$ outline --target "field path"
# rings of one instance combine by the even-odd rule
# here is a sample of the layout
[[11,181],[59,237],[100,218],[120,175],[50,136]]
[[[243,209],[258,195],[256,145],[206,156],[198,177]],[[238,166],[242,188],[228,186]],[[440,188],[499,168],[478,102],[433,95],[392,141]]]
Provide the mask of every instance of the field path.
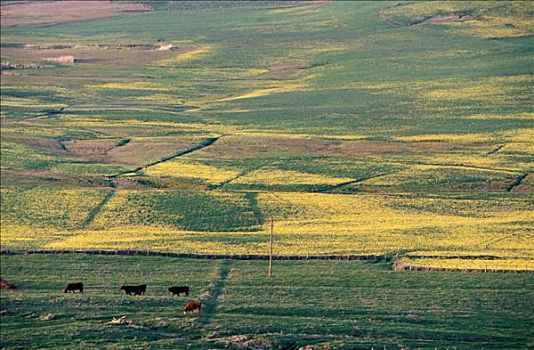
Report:
[[102,210],[107,203],[111,200],[116,191],[116,185],[114,181],[111,180],[109,181],[111,189],[105,195],[99,203],[90,211],[85,219],[78,225],[77,229],[84,229],[88,227],[94,220]]
[[524,180],[526,179],[529,174],[528,173],[524,173],[516,178],[513,183],[506,187],[505,186],[505,191],[510,192],[515,188],[521,185]]
[[263,225],[265,222],[265,220],[263,216],[259,207],[257,197],[257,193],[253,192],[246,192],[245,197],[249,202],[251,209],[252,210],[257,221],[258,226],[259,225]]
[[217,306],[219,302],[219,297],[223,289],[228,275],[231,269],[232,260],[223,260],[220,265],[217,275],[210,289],[207,298],[203,302],[201,316],[197,319],[196,324],[201,327],[209,326],[213,317],[215,314]]

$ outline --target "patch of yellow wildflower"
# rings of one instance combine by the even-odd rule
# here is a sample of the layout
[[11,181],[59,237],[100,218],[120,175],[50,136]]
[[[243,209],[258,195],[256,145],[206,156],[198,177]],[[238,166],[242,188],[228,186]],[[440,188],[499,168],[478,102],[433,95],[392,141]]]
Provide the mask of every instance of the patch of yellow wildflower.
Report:
[[104,230],[90,230],[76,231],[74,235],[63,237],[63,239],[43,244],[42,248],[51,249],[141,249],[156,251],[163,251],[204,254],[265,254],[268,248],[268,236],[266,232],[235,232],[221,234],[217,232],[199,232],[180,230],[163,226],[155,227],[123,226]]
[[[269,193],[260,193],[258,197],[262,211],[267,214],[277,215],[280,206],[291,208],[290,212],[277,220],[277,232],[282,235],[297,235],[305,237],[304,241],[331,238],[341,235],[346,236],[348,247],[357,252],[386,251],[409,248],[414,249],[431,249],[437,246],[472,250],[480,247],[481,243],[489,240],[488,248],[494,246],[500,249],[505,249],[504,242],[509,241],[509,228],[515,225],[516,238],[524,243],[513,242],[517,249],[533,249],[534,245],[528,238],[529,226],[534,223],[530,210],[493,213],[487,217],[471,217],[449,214],[437,214],[425,211],[401,210],[390,208],[388,198],[377,195],[352,195],[297,193],[278,192],[273,194]],[[499,237],[508,238],[502,241],[494,240]],[[426,199],[420,198],[422,207]]]
[[72,235],[71,233],[48,227],[47,228],[39,227],[32,225],[17,224],[3,220],[1,224],[2,229],[2,233],[0,236],[0,245],[2,249],[18,250],[37,249],[57,240],[61,240]]
[[92,88],[97,89],[122,90],[133,90],[156,91],[172,91],[173,89],[165,86],[161,84],[152,82],[111,82],[102,84],[94,85],[88,85],[85,87],[92,89]]
[[229,97],[217,100],[217,102],[223,102],[260,97],[267,96],[274,94],[281,93],[297,91],[301,90],[305,86],[301,84],[287,84],[289,85],[278,87],[257,89],[253,91],[243,94],[236,96]]
[[165,162],[146,168],[144,172],[150,176],[165,176],[181,178],[199,179],[211,184],[216,184],[237,176],[239,171],[224,169],[198,163],[190,162],[179,159]]
[[526,112],[525,113],[505,114],[499,114],[495,115],[487,114],[481,114],[471,115],[463,117],[463,118],[467,119],[482,120],[494,120],[507,119],[530,120],[534,120],[534,113],[530,113]]
[[489,133],[467,133],[465,134],[426,134],[407,136],[402,136],[394,138],[394,140],[399,141],[417,142],[418,141],[437,141],[460,142],[464,143],[477,142],[486,142],[492,139],[493,135]]
[[438,155],[434,155],[423,158],[423,161],[433,164],[440,164],[449,167],[454,167],[479,168],[484,168],[480,170],[483,170],[505,172],[515,172],[519,171],[515,164],[508,164],[506,158],[499,154],[495,154],[490,157],[484,154],[440,154]]
[[407,253],[406,256],[414,258],[429,259],[429,257],[444,257],[442,258],[451,257],[470,257],[474,258],[492,255],[494,256],[498,256],[502,258],[527,258],[531,259],[534,258],[534,250],[476,250],[454,251],[446,251],[430,250],[428,251],[415,251]]
[[261,131],[253,130],[235,129],[232,133],[232,137],[245,137],[249,138],[264,137],[280,138],[295,139],[320,139],[343,140],[357,140],[364,139],[368,137],[368,135],[360,134],[345,134],[323,135],[319,135],[307,133],[289,133],[272,130],[273,131]]
[[198,47],[184,53],[182,53],[173,58],[160,60],[156,62],[156,64],[166,66],[182,63],[194,60],[200,59],[207,54],[212,51],[212,47],[208,45],[205,45]]
[[530,75],[517,75],[511,76],[490,77],[468,82],[464,82],[460,85],[456,84],[452,84],[448,87],[433,89],[428,92],[422,92],[422,97],[432,100],[481,100],[497,102],[512,98],[514,94],[526,93],[525,87],[520,85],[527,83],[531,84],[534,80],[534,76]]
[[521,128],[523,129],[518,129],[502,132],[502,136],[508,141],[512,142],[531,143],[533,143],[534,137],[534,128]]
[[441,15],[464,13],[471,13],[475,17],[468,20],[450,20],[444,19],[435,21],[432,23],[451,26],[455,31],[466,34],[487,38],[499,38],[524,36],[533,34],[534,20],[527,14],[530,8],[528,1],[517,1],[502,3],[492,1],[472,3],[464,2],[441,1],[428,3],[421,2],[409,3],[391,7],[383,11],[384,18],[398,22],[399,20],[405,24],[414,23],[430,23],[433,22],[425,19]]
[[293,6],[281,8],[274,9],[269,12],[272,14],[295,14],[299,15],[313,13],[317,13],[318,11],[318,7],[314,5],[313,7],[311,3],[303,3],[298,6]]
[[101,190],[89,189],[66,189],[38,187],[22,191],[16,188],[2,189],[2,222],[7,224],[24,225],[35,227],[66,229],[71,229],[77,227],[86,218],[89,213],[100,201],[105,193]]
[[514,259],[401,259],[400,263],[408,265],[424,267],[435,268],[466,269],[493,270],[534,270],[534,259],[519,259]]
[[7,95],[3,95],[1,103],[4,107],[22,107],[45,108],[56,108],[65,107],[68,105],[54,102],[52,103],[47,103],[43,101],[38,100],[29,98],[17,97]]
[[184,100],[181,99],[174,95],[154,94],[153,95],[149,95],[141,96],[135,98],[136,100],[145,101],[149,101],[165,103],[169,104],[176,105],[184,104]]
[[247,174],[247,175],[240,177],[232,182],[236,184],[251,184],[274,185],[314,185],[318,184],[325,185],[333,185],[353,180],[354,179],[343,177],[331,177],[323,175],[288,170],[270,169],[262,169]]
[[508,16],[485,16],[479,20],[475,20],[463,23],[449,23],[453,28],[460,32],[472,34],[484,38],[501,38],[527,36],[534,34],[534,20],[530,17]]

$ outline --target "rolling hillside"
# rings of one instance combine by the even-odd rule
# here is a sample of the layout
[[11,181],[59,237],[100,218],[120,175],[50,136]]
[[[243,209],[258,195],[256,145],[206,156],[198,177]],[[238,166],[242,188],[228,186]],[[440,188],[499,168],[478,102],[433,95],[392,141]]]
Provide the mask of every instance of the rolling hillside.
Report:
[[[146,2],[133,13],[111,6],[89,18],[73,18],[69,11],[57,13],[42,23],[17,23],[17,3],[3,2],[2,50],[1,159],[2,248],[17,251],[32,249],[146,249],[189,253],[266,254],[269,218],[275,220],[275,254],[410,254],[411,258],[428,256],[420,264],[456,267],[448,256],[470,256],[455,263],[459,266],[533,270],[532,150],[534,137],[532,101],[532,4],[528,2],[463,2],[457,3],[319,2]],[[489,255],[497,258],[483,263],[475,258]]]

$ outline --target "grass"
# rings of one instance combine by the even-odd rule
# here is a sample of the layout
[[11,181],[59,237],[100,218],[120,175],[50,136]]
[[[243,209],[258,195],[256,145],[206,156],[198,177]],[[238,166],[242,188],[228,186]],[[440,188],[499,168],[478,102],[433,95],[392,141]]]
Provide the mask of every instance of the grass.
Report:
[[[528,347],[529,331],[528,327],[533,309],[529,301],[533,281],[530,275],[461,274],[416,272],[396,273],[384,264],[348,261],[275,261],[273,279],[266,278],[266,263],[258,261],[218,261],[139,257],[69,255],[3,255],[1,261],[2,277],[19,287],[17,291],[2,291],[2,346],[13,349],[53,348],[64,349],[75,346],[107,348],[147,347],[184,349],[225,348],[240,336],[275,349],[309,345],[330,349],[389,348],[476,348],[495,349]],[[181,309],[188,299],[202,299],[205,307],[200,319],[182,315]],[[139,297],[125,296],[118,287],[128,284],[148,284],[147,295]],[[193,291],[189,297],[171,297],[165,288],[180,284],[190,285]],[[85,288],[84,294],[63,294],[62,290],[68,282],[83,281]],[[109,324],[112,318],[126,316],[142,328]],[[38,318],[51,313],[55,318],[47,321]],[[159,330],[150,330],[161,322],[165,325]]]

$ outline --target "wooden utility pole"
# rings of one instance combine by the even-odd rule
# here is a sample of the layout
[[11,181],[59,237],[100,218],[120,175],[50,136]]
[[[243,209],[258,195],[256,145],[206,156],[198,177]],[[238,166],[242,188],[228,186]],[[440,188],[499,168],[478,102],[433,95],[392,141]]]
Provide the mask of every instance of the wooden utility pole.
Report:
[[272,265],[273,245],[273,238],[274,224],[274,220],[272,216],[271,216],[270,235],[270,241],[269,256],[268,275],[270,277],[272,277]]

